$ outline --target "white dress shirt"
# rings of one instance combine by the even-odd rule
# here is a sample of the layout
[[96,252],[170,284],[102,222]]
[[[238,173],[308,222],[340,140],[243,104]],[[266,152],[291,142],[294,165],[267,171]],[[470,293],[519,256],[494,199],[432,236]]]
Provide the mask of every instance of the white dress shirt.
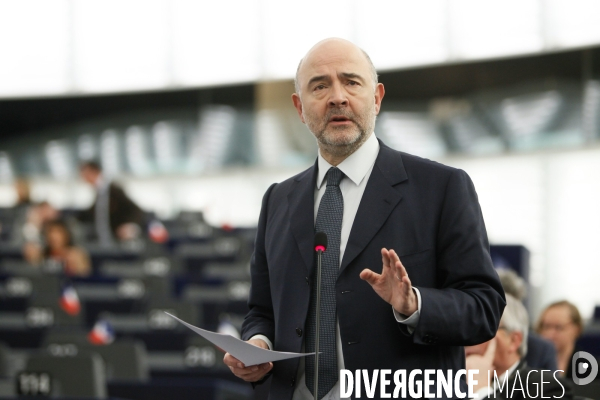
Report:
[[95,209],[94,223],[99,243],[104,246],[108,246],[112,244],[112,232],[110,224],[110,213],[109,209],[110,201],[110,180],[103,177],[104,176],[99,176],[95,184],[97,191],[97,197]]
[[[340,252],[339,260],[341,264],[354,220],[361,200],[380,149],[379,142],[372,133],[365,143],[356,151],[337,166],[344,173],[339,186],[343,197],[344,207],[341,231]],[[319,151],[318,160],[318,172],[315,190],[314,203],[314,221],[316,222],[318,207],[326,189],[325,177],[328,171],[332,166],[322,156]],[[313,396],[305,385],[305,367],[304,358],[301,358],[294,392],[292,400],[312,400]],[[398,313],[392,308],[393,314],[398,322],[408,325],[410,332],[417,325],[421,308],[421,302],[419,290],[414,289],[418,299],[418,310],[407,318]],[[338,369],[345,369],[341,338],[339,331],[339,324],[337,324],[336,335],[336,341],[338,365]],[[340,385],[339,380],[323,400],[340,400]],[[265,341],[271,350],[273,347],[271,341],[263,335],[254,335],[252,339],[259,338]],[[375,264],[381,260],[373,260]]]

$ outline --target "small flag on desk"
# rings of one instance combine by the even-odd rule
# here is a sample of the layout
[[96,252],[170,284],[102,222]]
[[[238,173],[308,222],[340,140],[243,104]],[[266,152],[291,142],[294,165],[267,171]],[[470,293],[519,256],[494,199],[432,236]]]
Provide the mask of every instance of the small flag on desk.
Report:
[[106,345],[111,343],[115,340],[115,335],[114,330],[109,322],[105,320],[99,320],[94,326],[88,335],[88,341],[95,345]]
[[153,220],[148,226],[148,232],[150,239],[156,243],[163,243],[167,242],[169,238],[169,234],[166,228],[162,222],[158,220]]
[[79,298],[73,286],[69,284],[64,286],[62,290],[61,295],[59,302],[60,307],[68,314],[72,316],[75,316],[79,314],[81,310],[81,306]]

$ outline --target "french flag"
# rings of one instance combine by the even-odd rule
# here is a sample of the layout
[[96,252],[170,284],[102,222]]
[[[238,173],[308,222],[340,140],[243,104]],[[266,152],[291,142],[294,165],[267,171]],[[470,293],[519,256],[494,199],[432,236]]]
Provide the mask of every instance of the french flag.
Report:
[[79,314],[81,310],[81,304],[77,293],[72,285],[67,285],[63,287],[59,301],[60,306],[68,315],[75,316]]
[[153,220],[148,227],[148,232],[150,239],[156,243],[163,243],[167,242],[169,238],[169,234],[166,228],[162,222],[158,220]]
[[111,343],[115,340],[115,335],[114,330],[109,322],[105,320],[99,320],[94,326],[88,335],[88,341],[95,345],[106,345]]

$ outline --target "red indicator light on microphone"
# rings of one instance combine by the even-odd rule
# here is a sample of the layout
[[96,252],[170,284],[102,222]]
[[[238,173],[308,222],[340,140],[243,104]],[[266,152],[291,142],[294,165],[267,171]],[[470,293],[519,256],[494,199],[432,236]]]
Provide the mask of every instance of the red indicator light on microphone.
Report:
[[327,245],[327,235],[323,232],[317,232],[315,235],[314,241],[314,245],[315,251],[320,252],[318,251],[324,252],[326,251]]

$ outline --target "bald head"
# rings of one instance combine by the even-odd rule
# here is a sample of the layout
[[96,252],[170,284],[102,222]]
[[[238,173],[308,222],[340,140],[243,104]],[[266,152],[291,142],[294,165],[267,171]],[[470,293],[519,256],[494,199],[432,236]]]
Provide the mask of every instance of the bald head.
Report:
[[385,91],[383,85],[377,82],[377,74],[370,59],[362,49],[347,40],[334,38],[321,41],[311,48],[300,63],[296,76],[296,92],[292,96],[292,100],[301,120],[316,137],[321,155],[332,165],[337,165],[359,148],[373,133],[376,120]]
[[314,45],[300,61],[296,73],[294,81],[296,93],[300,94],[302,87],[301,78],[300,77],[303,66],[311,61],[326,61],[327,58],[347,57],[352,56],[358,60],[362,59],[368,69],[369,77],[371,79],[373,88],[377,87],[378,79],[377,72],[369,56],[364,50],[347,40],[339,38],[329,38],[321,41]]

